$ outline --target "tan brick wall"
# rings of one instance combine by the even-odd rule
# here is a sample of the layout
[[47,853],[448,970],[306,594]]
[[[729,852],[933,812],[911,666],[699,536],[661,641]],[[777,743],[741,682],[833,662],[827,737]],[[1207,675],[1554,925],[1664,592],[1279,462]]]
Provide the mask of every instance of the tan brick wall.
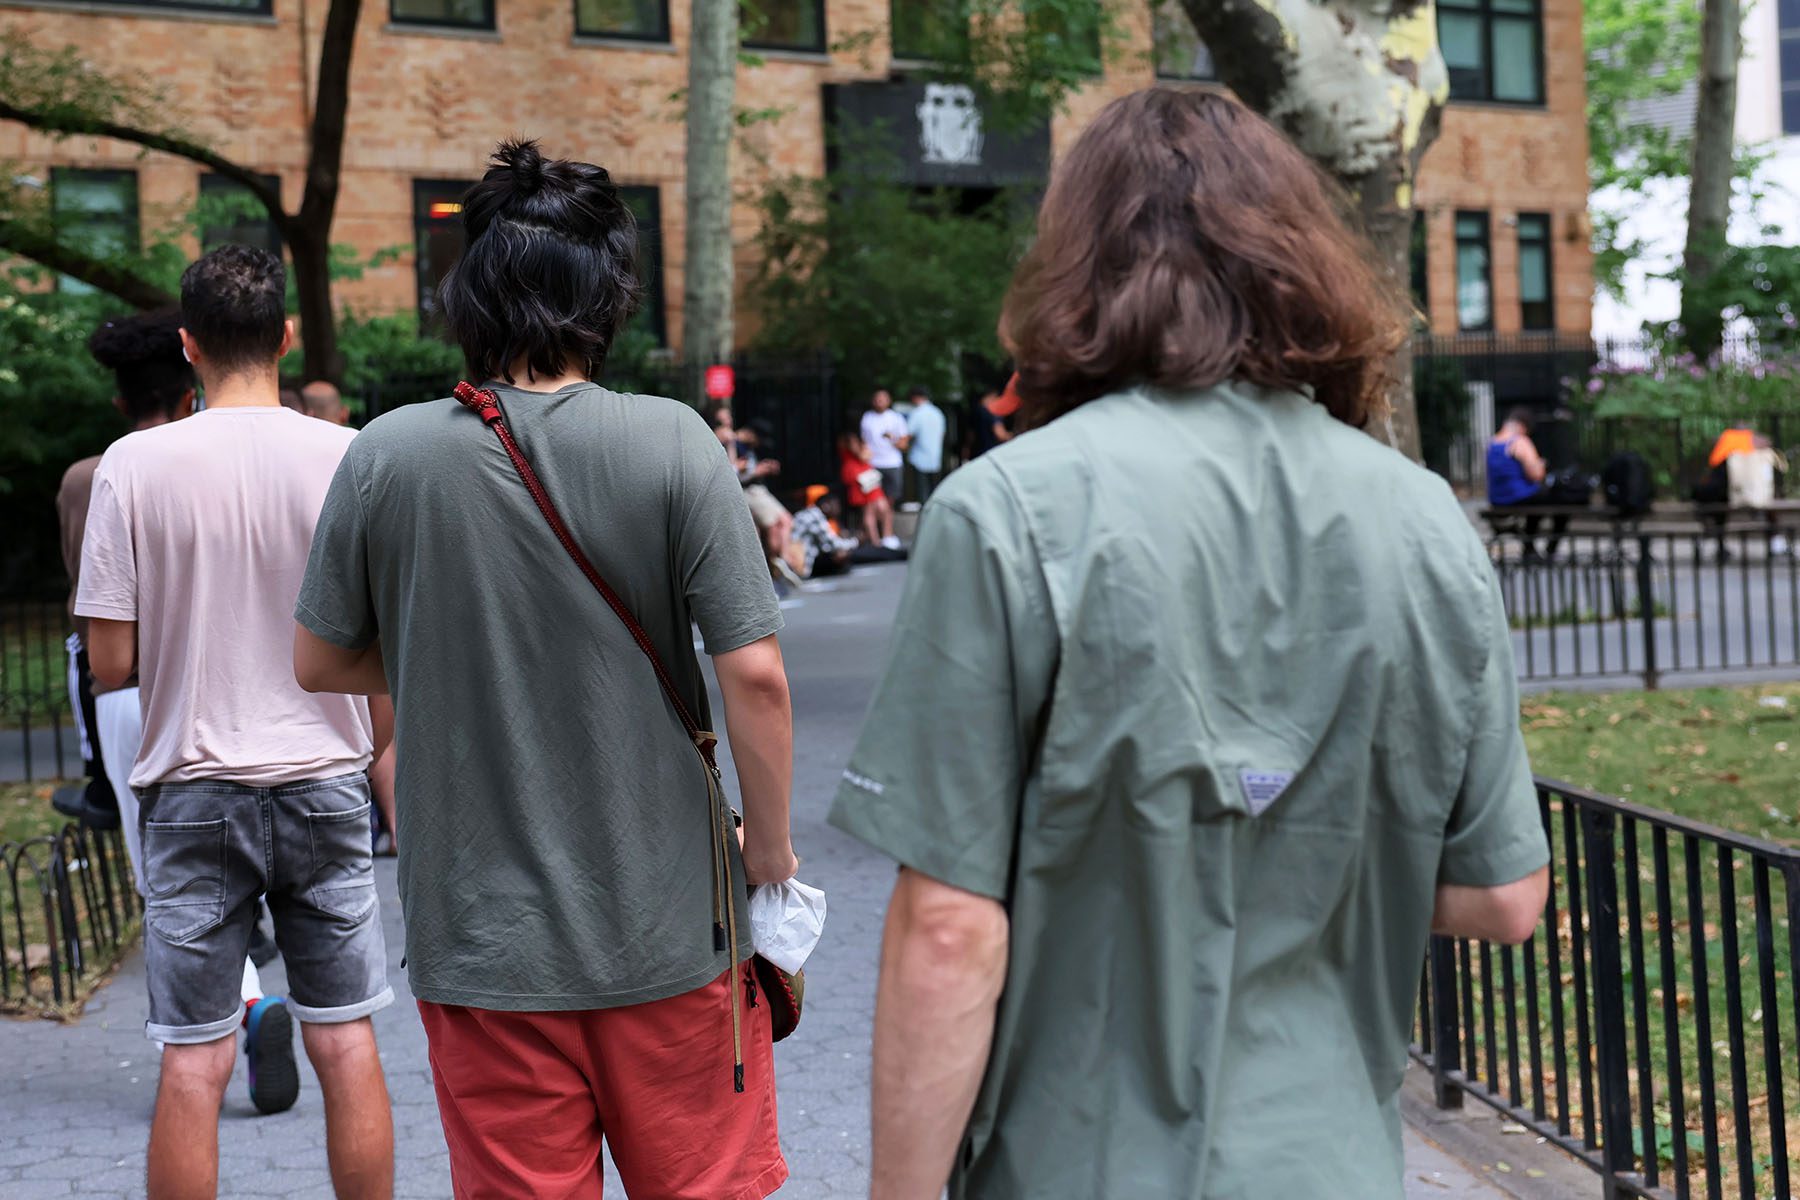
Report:
[[[672,338],[679,335],[682,303],[684,137],[677,94],[685,85],[685,56],[665,48],[577,43],[569,0],[499,0],[496,34],[462,34],[391,26],[383,0],[367,0],[358,34],[343,181],[334,238],[365,253],[403,246],[400,259],[340,288],[341,301],[365,312],[407,310],[414,305],[412,180],[475,178],[495,141],[517,133],[541,138],[550,153],[600,161],[621,182],[660,187],[667,315]],[[1557,324],[1564,330],[1586,331],[1592,274],[1585,236],[1585,157],[1579,0],[1547,0],[1548,107],[1541,111],[1453,105],[1426,164],[1418,195],[1431,220],[1430,289],[1433,327],[1454,330],[1452,216],[1457,207],[1491,211],[1497,325],[1503,332],[1518,326],[1516,246],[1504,221],[1520,210],[1553,213]],[[237,160],[281,175],[287,200],[297,203],[304,169],[307,103],[325,0],[275,0],[274,19],[193,18],[142,10],[99,13],[7,5],[0,0],[0,20],[27,29],[45,44],[78,43],[92,60],[118,70],[177,63],[156,73],[182,123]],[[828,55],[766,54],[763,64],[740,70],[739,106],[780,112],[746,131],[733,155],[740,201],[733,216],[740,282],[753,265],[756,191],[771,174],[818,174],[824,167],[821,84],[888,76],[888,0],[829,0],[828,41],[840,48]],[[145,232],[167,227],[191,205],[201,172],[191,163],[101,139],[53,142],[0,123],[0,158],[38,170],[53,164],[137,169]],[[1152,83],[1148,7],[1126,18],[1126,37],[1103,77],[1074,97],[1053,123],[1053,148],[1065,147],[1108,100]],[[674,0],[669,9],[675,46],[687,41],[687,6]]]

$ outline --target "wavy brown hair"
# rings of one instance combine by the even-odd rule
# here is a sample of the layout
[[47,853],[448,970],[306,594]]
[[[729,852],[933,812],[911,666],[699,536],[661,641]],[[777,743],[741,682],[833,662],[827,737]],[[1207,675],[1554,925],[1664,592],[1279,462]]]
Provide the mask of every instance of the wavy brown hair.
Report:
[[1352,229],[1342,191],[1270,124],[1230,98],[1204,92],[1145,90],[1109,104],[1060,165],[1040,210],[1037,238],[1015,275],[1000,320],[1000,337],[1017,362],[1026,425],[1040,425],[1096,397],[1139,383],[1174,389],[1204,388],[1231,378],[1289,391],[1305,388],[1340,421],[1359,427],[1387,409],[1388,363],[1407,337],[1405,312],[1383,282],[1366,239]]

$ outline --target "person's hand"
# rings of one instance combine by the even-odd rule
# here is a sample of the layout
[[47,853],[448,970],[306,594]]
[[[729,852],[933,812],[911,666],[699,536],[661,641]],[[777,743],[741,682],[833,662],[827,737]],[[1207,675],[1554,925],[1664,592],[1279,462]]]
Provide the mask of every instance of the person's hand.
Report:
[[798,870],[799,862],[789,841],[783,838],[779,846],[768,848],[755,847],[746,841],[743,846],[743,859],[746,882],[749,886],[779,883],[794,877]]
[[780,465],[776,460],[759,460],[754,472],[759,478],[771,476],[778,474],[780,470]]

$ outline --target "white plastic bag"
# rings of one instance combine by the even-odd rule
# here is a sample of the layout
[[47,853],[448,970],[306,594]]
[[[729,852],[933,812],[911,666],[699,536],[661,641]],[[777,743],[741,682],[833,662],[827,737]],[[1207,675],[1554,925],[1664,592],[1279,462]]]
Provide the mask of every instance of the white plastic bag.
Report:
[[1769,448],[1760,448],[1731,455],[1727,461],[1731,507],[1764,509],[1772,506],[1775,495],[1775,474],[1778,469],[1785,470],[1787,465],[1778,452]]
[[820,940],[826,916],[826,900],[823,892],[793,879],[781,883],[758,885],[749,895],[749,916],[755,952],[790,974],[798,972]]

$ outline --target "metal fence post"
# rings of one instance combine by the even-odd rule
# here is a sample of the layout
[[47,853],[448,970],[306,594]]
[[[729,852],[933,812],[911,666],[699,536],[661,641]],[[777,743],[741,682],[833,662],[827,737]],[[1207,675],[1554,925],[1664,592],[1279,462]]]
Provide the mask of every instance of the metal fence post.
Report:
[[1636,569],[1636,584],[1640,615],[1644,660],[1643,677],[1646,690],[1657,690],[1659,683],[1656,631],[1656,607],[1650,537],[1642,532],[1637,536],[1638,550]]
[[1448,937],[1433,936],[1430,941],[1429,953],[1432,1021],[1432,1064],[1435,1101],[1439,1109],[1460,1109],[1463,1104],[1463,1088],[1449,1076],[1453,1073],[1460,1074],[1462,1039],[1458,1023],[1457,968],[1454,941]]
[[1615,833],[1616,815],[1584,804],[1580,809],[1588,911],[1588,942],[1592,958],[1598,1100],[1602,1139],[1601,1163],[1607,1200],[1623,1200],[1630,1194],[1620,1182],[1620,1176],[1633,1172],[1636,1162],[1631,1140],[1630,1064],[1626,1044],[1624,974],[1619,914]]

